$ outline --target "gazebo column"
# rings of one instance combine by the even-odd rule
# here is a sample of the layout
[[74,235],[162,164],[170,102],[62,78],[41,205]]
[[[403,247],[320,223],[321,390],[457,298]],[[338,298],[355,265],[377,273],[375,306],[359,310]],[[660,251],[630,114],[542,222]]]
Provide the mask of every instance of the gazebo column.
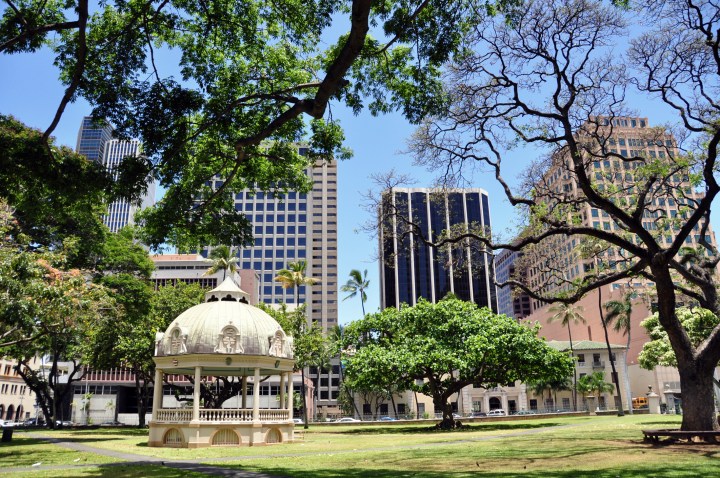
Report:
[[156,367],[155,373],[154,386],[153,396],[152,421],[156,421],[158,417],[158,410],[162,408],[163,390],[163,371],[159,368]]
[[243,375],[242,378],[242,398],[241,409],[247,409],[247,375]]
[[196,366],[195,369],[194,385],[193,404],[193,414],[192,421],[199,421],[200,399],[200,387],[202,367],[200,366]]
[[279,408],[282,410],[286,409],[286,392],[285,388],[286,382],[286,376],[285,372],[281,372],[280,375],[280,388],[279,386],[280,394],[280,404]]
[[286,373],[287,377],[287,383],[286,381],[287,389],[287,394],[288,398],[286,406],[288,411],[288,416],[291,420],[293,417],[294,393],[293,376],[293,372],[291,371]]
[[260,398],[260,369],[256,367],[254,373],[253,401],[253,422],[260,422],[259,404]]

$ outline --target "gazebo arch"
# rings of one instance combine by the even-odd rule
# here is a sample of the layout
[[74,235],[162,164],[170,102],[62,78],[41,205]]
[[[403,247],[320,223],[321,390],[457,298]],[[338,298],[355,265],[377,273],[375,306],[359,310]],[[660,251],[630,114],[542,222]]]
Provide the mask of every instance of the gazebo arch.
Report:
[[[294,369],[293,342],[274,319],[262,310],[247,304],[247,295],[229,277],[219,286],[206,294],[206,301],[185,311],[170,324],[164,333],[156,334],[156,351],[154,359],[156,367],[152,418],[150,422],[149,446],[197,447],[250,445],[289,442],[293,440],[292,399],[292,374]],[[193,385],[192,406],[163,406],[162,382],[166,375],[191,377]],[[219,377],[228,377],[228,381],[241,384],[238,393],[213,408],[206,407],[201,401],[201,383],[220,387]],[[279,400],[269,400],[267,395],[261,396],[261,382],[265,384],[274,383],[273,388],[279,391]]]

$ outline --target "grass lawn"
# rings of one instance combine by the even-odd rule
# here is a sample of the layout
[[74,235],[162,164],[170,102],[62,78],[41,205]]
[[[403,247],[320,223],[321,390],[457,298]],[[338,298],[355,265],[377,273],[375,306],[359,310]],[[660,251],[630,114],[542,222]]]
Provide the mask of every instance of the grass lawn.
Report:
[[26,477],[37,478],[80,478],[84,477],[91,478],[144,478],[148,477],[161,478],[207,478],[208,474],[195,473],[173,468],[156,465],[115,465],[113,466],[96,466],[68,469],[55,469],[23,472],[21,473],[13,472],[5,475],[0,468],[0,476]]
[[[311,426],[303,442],[266,447],[212,448],[195,450],[150,448],[146,447],[147,431],[114,429],[47,432],[58,438],[63,437],[95,447],[171,460],[198,460],[205,463],[239,470],[258,471],[281,476],[316,477],[451,477],[480,476],[507,477],[517,476],[574,478],[579,477],[678,477],[717,476],[720,465],[720,445],[683,445],[655,446],[643,442],[640,430],[646,428],[671,428],[679,426],[680,417],[651,415],[621,417],[582,417],[478,423],[459,431],[445,432],[428,430],[427,425],[386,425],[354,427]],[[91,476],[95,477],[184,476],[203,476],[161,466],[112,465],[78,468],[71,470],[37,470],[21,475],[33,477]],[[0,447],[5,466],[27,466],[38,461],[50,448],[56,450],[51,455],[57,464],[71,464],[81,454],[49,444],[42,444],[30,439],[19,440],[17,434],[12,443]],[[103,456],[88,457],[86,463],[102,463]],[[73,454],[70,461],[64,453]]]
[[120,461],[113,458],[86,452],[80,452],[64,448],[39,439],[31,438],[23,433],[16,431],[11,442],[0,445],[0,472],[2,472],[2,468],[27,467],[40,462],[45,465],[57,465],[100,464]]

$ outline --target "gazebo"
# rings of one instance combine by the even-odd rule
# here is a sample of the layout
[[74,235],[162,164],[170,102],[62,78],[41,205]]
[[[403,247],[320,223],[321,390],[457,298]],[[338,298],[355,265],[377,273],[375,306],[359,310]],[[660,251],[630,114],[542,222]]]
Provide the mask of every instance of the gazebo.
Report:
[[[214,446],[260,445],[292,441],[294,426],[292,418],[292,375],[294,366],[292,337],[288,337],[277,322],[265,312],[247,303],[247,295],[229,278],[213,290],[207,292],[205,302],[190,308],[175,319],[164,333],[157,333],[154,359],[156,367],[152,416],[149,427],[149,447],[183,447],[192,448]],[[239,377],[242,384],[241,401],[239,396],[224,403],[221,408],[204,408],[201,403],[200,384],[204,377],[222,377]],[[194,378],[192,407],[163,408],[163,379],[165,375],[186,375]],[[279,376],[279,399],[268,403],[261,409],[260,391],[261,380]],[[248,394],[248,382],[252,384],[252,394]]]

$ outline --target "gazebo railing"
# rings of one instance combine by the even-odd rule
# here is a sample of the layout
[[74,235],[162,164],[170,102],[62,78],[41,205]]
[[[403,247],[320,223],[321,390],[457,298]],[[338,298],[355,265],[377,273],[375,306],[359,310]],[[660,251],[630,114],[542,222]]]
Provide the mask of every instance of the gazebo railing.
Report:
[[[253,419],[253,409],[199,409],[199,420],[205,422],[251,422]],[[181,423],[190,422],[192,419],[193,409],[161,409],[157,411],[157,421],[173,423]],[[285,421],[290,420],[290,415],[287,409],[263,409],[259,410],[259,421]]]
[[253,421],[253,409],[200,409],[200,415],[199,417],[200,421],[223,422],[232,422]]
[[188,422],[192,420],[193,409],[158,409],[157,412],[157,421],[175,423],[181,423]]

